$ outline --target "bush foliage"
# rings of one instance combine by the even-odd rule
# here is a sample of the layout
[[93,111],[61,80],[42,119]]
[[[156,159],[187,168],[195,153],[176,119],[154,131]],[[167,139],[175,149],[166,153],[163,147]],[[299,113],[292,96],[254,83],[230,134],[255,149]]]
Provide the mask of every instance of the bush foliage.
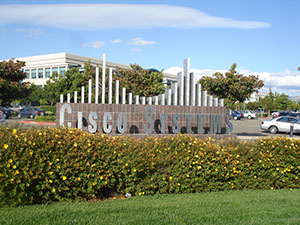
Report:
[[43,128],[39,130],[19,130],[3,127],[0,130],[0,205],[19,205],[68,200],[94,200],[127,193],[134,195],[150,195],[160,193],[189,193],[227,190],[299,188],[300,160],[300,141],[287,138],[265,138],[249,143],[232,140],[223,141],[218,143],[209,138],[203,140],[184,135],[161,138],[134,139],[127,137],[111,137],[101,134],[89,134],[76,129],[51,128]]
[[34,119],[34,121],[41,122],[55,122],[56,116],[52,115],[48,115],[46,112],[47,116],[36,116]]

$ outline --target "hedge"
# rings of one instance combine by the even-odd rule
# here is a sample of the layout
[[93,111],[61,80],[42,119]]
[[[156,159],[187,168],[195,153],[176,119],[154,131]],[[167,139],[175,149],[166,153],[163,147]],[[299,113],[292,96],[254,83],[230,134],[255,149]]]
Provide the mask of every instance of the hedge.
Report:
[[48,112],[48,111],[53,113],[53,115],[56,115],[56,106],[40,106],[40,108],[46,112]]
[[110,196],[130,194],[135,195],[151,195],[161,193],[187,193],[229,190],[299,188],[300,160],[300,140],[279,137],[274,139],[265,138],[249,143],[236,140],[228,140],[217,143],[211,139],[201,139],[193,138],[187,135],[181,135],[159,138],[134,139],[127,137],[112,137],[102,134],[89,134],[76,129],[51,128],[43,128],[39,130],[19,130],[0,127],[0,206],[33,204],[67,200],[96,200],[106,198]]

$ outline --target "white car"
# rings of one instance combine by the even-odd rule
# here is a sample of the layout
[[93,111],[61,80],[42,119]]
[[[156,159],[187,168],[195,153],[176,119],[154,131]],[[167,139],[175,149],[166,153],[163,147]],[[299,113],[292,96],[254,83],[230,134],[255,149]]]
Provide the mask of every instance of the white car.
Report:
[[243,113],[243,116],[244,118],[253,119],[258,117],[259,116],[255,113],[251,111],[247,110]]
[[267,120],[262,121],[261,125],[260,126],[262,130],[268,130],[273,134],[280,132],[290,132],[291,128],[291,126],[294,126],[294,130],[293,133],[300,133],[300,120],[294,117],[286,116],[281,116],[283,117],[278,117],[273,119]]

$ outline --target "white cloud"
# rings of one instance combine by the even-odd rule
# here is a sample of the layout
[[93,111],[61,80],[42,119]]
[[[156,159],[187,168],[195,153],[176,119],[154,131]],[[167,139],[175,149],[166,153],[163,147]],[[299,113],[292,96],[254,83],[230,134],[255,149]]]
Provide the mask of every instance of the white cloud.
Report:
[[37,37],[41,35],[42,33],[41,29],[39,28],[30,28],[29,30],[22,28],[18,28],[14,30],[19,33],[23,33],[27,34],[28,37]]
[[212,16],[196,9],[178,6],[153,4],[54,4],[26,5],[16,4],[14,5],[0,5],[0,25],[19,23],[31,24],[71,29],[93,29],[136,28],[164,27],[185,28],[214,27],[248,29],[267,28],[271,26],[269,23],[257,21],[244,21],[228,18]]
[[103,47],[105,44],[105,42],[103,41],[99,41],[97,40],[92,43],[86,44],[88,43],[84,43],[80,46],[84,47],[93,48],[97,48],[95,49]]
[[116,39],[114,40],[110,40],[110,42],[114,44],[116,43],[120,43],[124,42],[120,39]]
[[105,44],[105,42],[101,41],[103,42],[97,41],[95,41],[92,46],[94,48],[100,48],[104,46]]
[[[270,87],[273,92],[284,93],[291,95],[296,95],[300,96],[300,71],[292,71],[288,69],[282,72],[273,73],[269,72],[251,72],[250,70],[242,68],[237,68],[238,73],[248,76],[251,75],[257,75],[260,79],[264,81],[264,86],[262,90],[264,92],[268,92]],[[196,76],[195,80],[199,80],[203,76],[210,76],[216,72],[224,73],[228,70],[218,70],[202,69],[204,70],[196,69],[190,69],[190,72],[194,72]],[[176,74],[184,70],[180,67],[172,67],[164,71],[167,73]]]
[[139,37],[135,37],[137,38],[134,38],[130,44],[139,46],[148,45],[152,45],[156,43],[153,41],[148,41],[144,40]]
[[31,37],[36,37],[42,34],[42,32],[40,28],[35,28],[37,29],[31,28],[28,33],[28,36]]

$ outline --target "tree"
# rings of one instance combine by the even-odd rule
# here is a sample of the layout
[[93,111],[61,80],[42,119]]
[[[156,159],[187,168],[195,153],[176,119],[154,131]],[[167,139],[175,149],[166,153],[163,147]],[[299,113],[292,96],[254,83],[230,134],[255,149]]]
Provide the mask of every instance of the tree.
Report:
[[246,109],[251,110],[259,109],[260,108],[258,102],[248,102],[246,105]]
[[277,110],[285,110],[289,109],[293,102],[289,98],[289,96],[283,93],[282,94],[276,93],[275,92],[275,97],[274,102]]
[[210,76],[205,76],[200,79],[199,82],[202,86],[204,90],[207,90],[209,94],[219,98],[225,99],[225,101],[229,108],[232,108],[233,104],[238,101],[243,102],[248,98],[249,98],[252,93],[256,92],[263,87],[264,83],[258,77],[254,75],[246,76],[237,73],[236,68],[238,64],[234,63],[229,70],[229,71],[224,74],[217,72]]
[[[21,99],[21,102],[26,104],[27,105],[40,105],[42,101],[44,104],[45,102],[46,97],[46,93],[44,89],[34,84],[30,84],[29,88],[30,90],[30,94],[24,98]],[[47,104],[47,101],[46,102]]]
[[80,100],[81,87],[85,85],[85,90],[87,93],[88,87],[88,77],[84,75],[86,74],[80,73],[78,68],[71,68],[70,70],[66,71],[64,75],[55,75],[51,76],[44,87],[46,92],[46,98],[50,103],[52,105],[57,102],[58,102],[61,94],[65,95],[66,97],[69,92],[72,99],[73,97],[74,99],[74,91],[78,91],[78,97]]
[[162,71],[160,72],[150,71],[146,69],[144,69],[140,66],[135,64],[130,64],[131,69],[128,69],[116,68],[116,73],[114,76],[114,81],[118,79],[120,83],[120,87],[124,87],[134,95],[137,95],[147,97],[157,95],[163,93],[165,89],[165,87],[163,83],[163,75]]
[[4,61],[0,62],[0,104],[3,105],[8,105],[14,100],[20,99],[26,97],[24,96],[28,96],[30,92],[29,83],[25,83],[21,82],[26,78],[26,75],[21,68],[25,66],[25,62],[18,61],[14,62],[16,60],[12,59],[8,61]]

